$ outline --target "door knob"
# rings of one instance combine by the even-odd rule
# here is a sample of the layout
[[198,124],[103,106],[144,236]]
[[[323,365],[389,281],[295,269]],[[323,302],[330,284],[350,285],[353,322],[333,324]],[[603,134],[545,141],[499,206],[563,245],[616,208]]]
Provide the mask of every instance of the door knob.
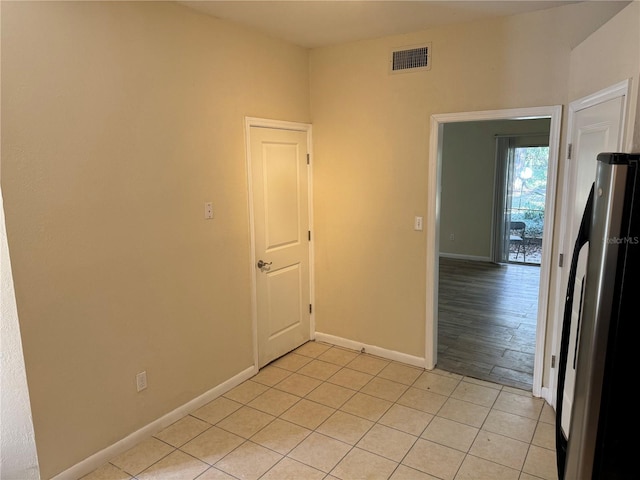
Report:
[[267,262],[269,263],[262,261],[264,260],[259,260],[257,263],[257,267],[261,269],[261,270],[265,267],[271,266],[272,262]]

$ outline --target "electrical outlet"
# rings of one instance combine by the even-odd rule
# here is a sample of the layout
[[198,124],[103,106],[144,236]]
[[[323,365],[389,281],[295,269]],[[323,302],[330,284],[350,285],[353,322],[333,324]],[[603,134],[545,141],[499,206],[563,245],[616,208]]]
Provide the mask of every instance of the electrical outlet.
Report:
[[147,378],[146,371],[142,371],[144,372],[141,372],[136,375],[136,379],[137,391],[139,392],[147,388]]
[[451,233],[449,237],[450,241],[455,241],[455,237],[454,233]]
[[422,231],[423,229],[423,217],[419,216],[415,216],[414,219],[414,230],[417,231]]

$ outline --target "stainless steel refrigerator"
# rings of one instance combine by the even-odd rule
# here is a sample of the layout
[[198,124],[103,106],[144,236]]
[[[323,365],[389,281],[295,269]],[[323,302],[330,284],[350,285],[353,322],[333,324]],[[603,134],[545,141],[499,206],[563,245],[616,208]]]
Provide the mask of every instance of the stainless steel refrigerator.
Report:
[[[597,156],[597,173],[584,213],[572,256],[563,321],[556,402],[556,448],[558,476],[561,480],[617,479],[640,479],[640,441],[639,437],[640,399],[635,393],[639,369],[640,335],[640,154],[603,153]],[[563,432],[562,421],[566,373],[575,368],[575,380],[568,432]],[[576,337],[575,347],[568,348],[572,321]],[[582,255],[586,260],[586,268],[577,274],[578,259]]]

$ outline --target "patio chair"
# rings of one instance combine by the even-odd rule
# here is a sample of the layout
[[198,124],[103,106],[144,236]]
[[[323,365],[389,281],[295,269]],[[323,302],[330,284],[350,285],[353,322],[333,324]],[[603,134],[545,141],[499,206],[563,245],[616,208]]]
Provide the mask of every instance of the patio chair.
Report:
[[518,221],[510,222],[510,246],[516,246],[516,256],[515,260],[517,261],[520,252],[522,249],[523,257],[523,262],[527,263],[526,262],[526,250],[525,246],[526,238],[525,234],[526,228],[526,223]]

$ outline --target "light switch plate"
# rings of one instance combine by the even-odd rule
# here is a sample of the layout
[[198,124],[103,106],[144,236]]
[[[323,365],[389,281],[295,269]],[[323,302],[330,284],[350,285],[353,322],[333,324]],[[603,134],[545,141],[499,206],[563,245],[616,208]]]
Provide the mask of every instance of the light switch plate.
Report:
[[139,392],[147,388],[147,378],[146,371],[142,371],[136,375],[136,383],[137,391]]

